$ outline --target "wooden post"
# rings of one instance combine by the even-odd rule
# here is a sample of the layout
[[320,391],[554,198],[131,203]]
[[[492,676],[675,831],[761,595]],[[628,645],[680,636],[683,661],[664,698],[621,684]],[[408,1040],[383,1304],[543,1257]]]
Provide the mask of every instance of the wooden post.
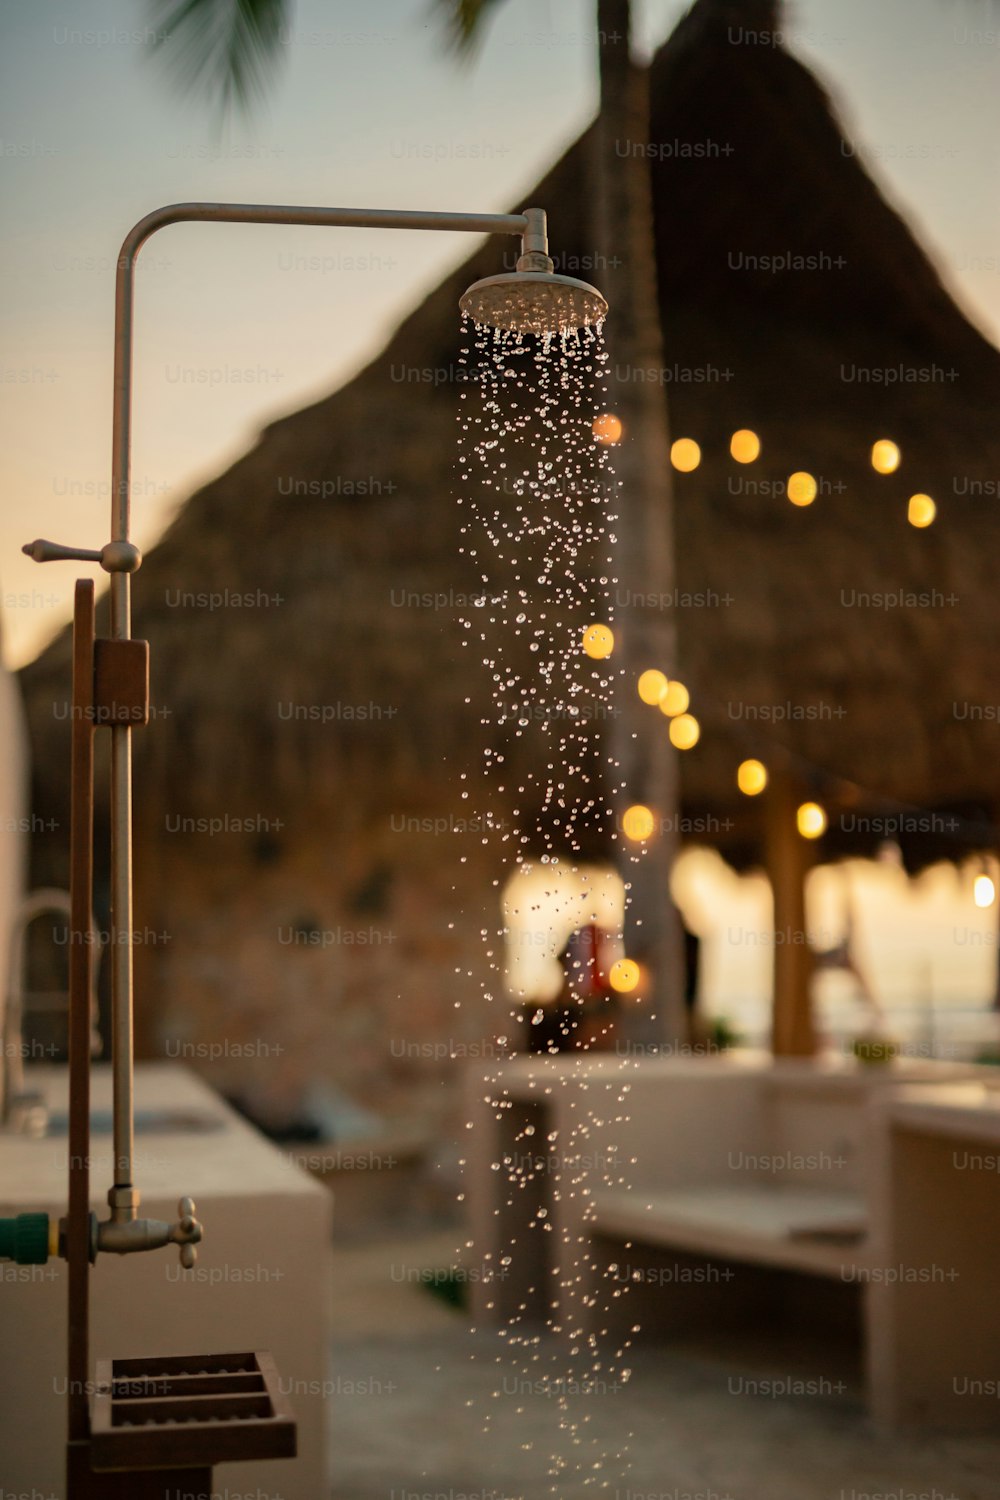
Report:
[[66,1224],[66,1256],[68,1264],[68,1442],[84,1442],[89,1436],[89,1317],[90,1209],[89,1205],[91,992],[92,967],[93,809],[94,660],[95,613],[93,580],[76,582],[73,643],[70,861],[71,917],[69,1052],[70,1064],[68,1217]]
[[812,1056],[816,1050],[816,1036],[812,1017],[810,989],[814,958],[807,937],[805,890],[806,877],[813,862],[810,843],[797,832],[796,810],[807,795],[792,772],[779,769],[772,772],[766,795],[766,861],[773,897],[774,954],[772,1047],[775,1056]]

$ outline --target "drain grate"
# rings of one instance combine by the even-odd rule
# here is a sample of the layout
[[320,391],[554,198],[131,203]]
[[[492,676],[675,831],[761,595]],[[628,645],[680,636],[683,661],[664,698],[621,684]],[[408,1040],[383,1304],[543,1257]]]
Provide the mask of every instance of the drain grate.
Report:
[[91,1460],[94,1470],[212,1465],[223,1462],[296,1456],[296,1425],[279,1391],[276,1365],[268,1352],[262,1351],[97,1361],[97,1386],[91,1421]]

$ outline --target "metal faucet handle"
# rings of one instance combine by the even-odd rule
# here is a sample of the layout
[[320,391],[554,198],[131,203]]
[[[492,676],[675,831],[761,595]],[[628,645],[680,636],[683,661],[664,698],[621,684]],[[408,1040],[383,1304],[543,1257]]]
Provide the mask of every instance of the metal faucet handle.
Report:
[[99,550],[68,547],[40,537],[22,547],[22,552],[38,563],[69,560],[97,562],[108,572],[134,573],[141,566],[142,556],[139,548],[129,541],[117,540],[108,543]]
[[38,538],[22,547],[22,551],[38,563],[65,560],[76,560],[101,562],[101,551],[64,546],[42,538]]
[[189,1197],[182,1197],[178,1203],[179,1221],[171,1227],[168,1237],[169,1242],[179,1245],[181,1266],[185,1269],[192,1269],[196,1263],[197,1253],[195,1247],[202,1239],[204,1229],[195,1216],[195,1202]]

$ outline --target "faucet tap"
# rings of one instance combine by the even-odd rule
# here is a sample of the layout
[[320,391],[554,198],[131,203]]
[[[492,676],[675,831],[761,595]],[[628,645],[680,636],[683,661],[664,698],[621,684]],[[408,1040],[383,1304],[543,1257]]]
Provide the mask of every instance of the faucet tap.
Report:
[[203,1228],[195,1216],[195,1203],[190,1197],[182,1197],[178,1204],[178,1220],[172,1224],[163,1221],[144,1219],[110,1219],[99,1222],[92,1217],[91,1260],[96,1259],[96,1254],[101,1251],[121,1255],[158,1249],[172,1243],[180,1247],[180,1262],[184,1269],[193,1269],[197,1256],[196,1245],[202,1240]]
[[[160,1249],[171,1243],[179,1246],[181,1267],[192,1270],[197,1258],[196,1245],[202,1240],[203,1228],[195,1216],[195,1204],[191,1198],[183,1197],[178,1202],[178,1220],[172,1224],[163,1221],[131,1218],[113,1218],[99,1222],[95,1213],[89,1214],[89,1260],[93,1265],[100,1251],[121,1255]],[[0,1218],[0,1260],[12,1260],[20,1265],[45,1264],[52,1255],[67,1258],[68,1220],[63,1218],[57,1222],[46,1213],[26,1213],[10,1218]]]

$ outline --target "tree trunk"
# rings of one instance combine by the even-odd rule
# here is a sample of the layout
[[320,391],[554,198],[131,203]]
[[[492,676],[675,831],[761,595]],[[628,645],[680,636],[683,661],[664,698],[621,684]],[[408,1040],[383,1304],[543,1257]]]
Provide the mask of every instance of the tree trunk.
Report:
[[[649,976],[644,1003],[631,1012],[626,1032],[632,1041],[675,1042],[686,1034],[683,992],[683,951],[680,921],[669,895],[669,878],[678,843],[678,756],[670,743],[666,718],[638,698],[637,676],[648,667],[673,675],[677,653],[671,611],[648,604],[667,595],[674,585],[672,494],[667,406],[662,383],[635,379],[636,370],[662,369],[664,363],[658,297],[650,173],[646,151],[650,126],[647,70],[634,66],[630,54],[630,0],[597,0],[601,104],[594,145],[596,281],[608,297],[609,403],[623,425],[623,438],[613,455],[619,486],[614,560],[616,659],[624,671],[609,746],[622,769],[615,801],[621,851],[620,874],[631,887],[625,930],[626,952],[641,962]],[[635,851],[621,833],[621,812],[634,802],[649,805],[658,821],[636,864],[629,856]]]

